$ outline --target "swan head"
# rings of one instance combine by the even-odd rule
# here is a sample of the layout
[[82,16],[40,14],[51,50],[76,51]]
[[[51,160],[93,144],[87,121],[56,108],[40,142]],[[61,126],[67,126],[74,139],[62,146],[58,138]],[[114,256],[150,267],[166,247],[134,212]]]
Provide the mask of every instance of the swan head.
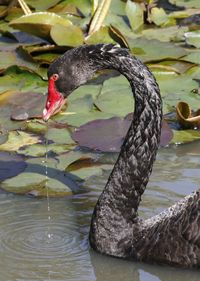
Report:
[[48,70],[48,92],[47,99],[45,107],[43,111],[43,120],[47,121],[50,117],[60,111],[60,110],[65,103],[70,93],[91,78],[96,69],[95,70],[94,64],[91,64],[91,61],[88,55],[87,49],[82,46],[81,47],[67,51],[66,53],[54,61],[50,66]]

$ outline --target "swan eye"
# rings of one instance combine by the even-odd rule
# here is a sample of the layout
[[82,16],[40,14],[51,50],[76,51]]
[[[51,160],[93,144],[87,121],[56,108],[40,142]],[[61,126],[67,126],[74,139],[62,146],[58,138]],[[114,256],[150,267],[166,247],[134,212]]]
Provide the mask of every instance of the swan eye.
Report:
[[54,74],[51,76],[54,81],[58,80],[59,76],[58,74]]

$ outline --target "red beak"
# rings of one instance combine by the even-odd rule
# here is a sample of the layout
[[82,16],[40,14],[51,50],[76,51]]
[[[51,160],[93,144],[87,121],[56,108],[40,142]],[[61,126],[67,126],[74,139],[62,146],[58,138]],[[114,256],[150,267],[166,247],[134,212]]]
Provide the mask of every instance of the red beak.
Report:
[[46,105],[43,111],[43,120],[46,121],[53,115],[54,115],[59,112],[65,103],[66,101],[61,93],[59,93],[56,89],[55,84],[55,80],[53,76],[49,78],[48,93],[46,104]]

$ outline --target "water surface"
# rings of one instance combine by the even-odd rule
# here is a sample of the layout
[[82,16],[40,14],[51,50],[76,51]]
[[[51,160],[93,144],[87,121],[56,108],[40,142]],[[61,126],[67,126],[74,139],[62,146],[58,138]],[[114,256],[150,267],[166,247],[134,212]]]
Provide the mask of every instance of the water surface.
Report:
[[[107,171],[103,176],[91,178],[85,182],[82,193],[65,198],[50,198],[48,206],[47,198],[39,199],[10,194],[0,193],[0,281],[32,281],[36,280],[79,281],[122,281],[160,281],[199,281],[200,272],[196,270],[185,270],[163,266],[126,261],[100,255],[89,249],[88,240],[88,235],[90,220],[94,205],[105,184],[109,174]],[[168,148],[160,149],[158,155],[151,178],[141,204],[140,213],[144,218],[156,214],[199,187],[200,178],[199,174],[200,166],[200,142],[187,145],[175,146]]]

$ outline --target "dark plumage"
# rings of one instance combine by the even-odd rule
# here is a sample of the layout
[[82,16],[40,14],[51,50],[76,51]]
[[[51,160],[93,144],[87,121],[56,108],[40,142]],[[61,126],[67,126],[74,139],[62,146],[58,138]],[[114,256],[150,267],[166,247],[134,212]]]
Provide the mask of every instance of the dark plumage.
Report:
[[[164,263],[184,267],[200,267],[200,190],[197,191],[155,217],[145,220],[139,219],[137,213],[141,198],[148,182],[156,155],[160,140],[162,113],[162,105],[159,88],[152,74],[145,65],[126,50],[112,45],[99,44],[97,45],[81,46],[67,52],[51,65],[48,72],[49,79],[51,86],[48,99],[51,99],[51,91],[66,98],[72,91],[92,77],[97,70],[104,69],[116,69],[127,78],[131,86],[135,100],[134,120],[130,126],[117,161],[110,175],[107,183],[95,207],[91,222],[89,240],[92,248],[101,253],[122,258],[130,258],[141,261]],[[54,79],[54,73],[59,76]],[[47,119],[51,116],[50,112]]]

